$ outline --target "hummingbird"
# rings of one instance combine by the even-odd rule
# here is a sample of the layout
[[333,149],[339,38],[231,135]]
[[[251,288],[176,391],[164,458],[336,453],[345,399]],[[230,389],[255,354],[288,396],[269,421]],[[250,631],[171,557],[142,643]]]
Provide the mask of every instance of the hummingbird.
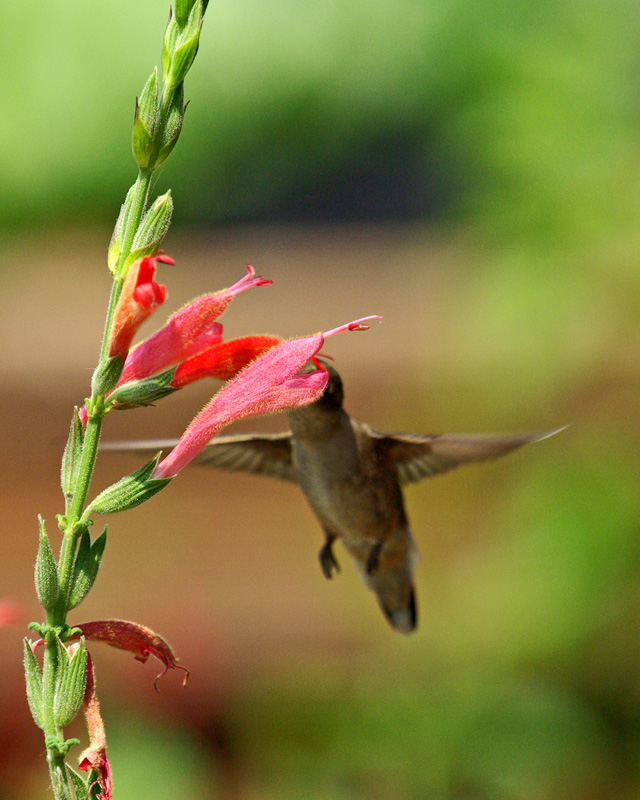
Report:
[[[381,432],[351,417],[343,407],[344,393],[343,382],[335,367],[323,360],[322,365],[330,375],[323,396],[311,404],[287,411],[290,430],[286,432],[215,436],[195,460],[200,464],[219,469],[263,475],[290,481],[299,485],[323,530],[324,544],[319,552],[320,567],[328,580],[341,569],[332,548],[338,539],[352,558],[366,586],[372,590],[385,617],[394,630],[408,635],[416,629],[417,610],[414,576],[418,555],[405,508],[401,487],[446,472],[458,466],[500,457],[526,444],[547,438],[560,430],[521,434],[429,435]],[[151,451],[175,445],[176,440],[152,440],[141,442],[112,442],[101,445],[102,449]]]

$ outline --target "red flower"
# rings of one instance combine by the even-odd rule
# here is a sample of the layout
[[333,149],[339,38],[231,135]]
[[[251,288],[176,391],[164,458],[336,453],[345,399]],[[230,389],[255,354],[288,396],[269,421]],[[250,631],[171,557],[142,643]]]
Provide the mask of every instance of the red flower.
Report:
[[255,270],[247,264],[248,274],[232,286],[215,293],[197,298],[172,315],[164,327],[135,347],[128,355],[118,385],[151,376],[198,354],[221,341],[222,327],[215,321],[226,308],[236,294],[256,286],[268,285],[272,282],[255,275]]
[[220,429],[231,422],[241,418],[283,410],[312,402],[320,396],[326,387],[328,376],[325,370],[321,368],[307,374],[297,374],[320,350],[327,337],[346,330],[364,330],[370,326],[363,324],[366,320],[380,317],[367,317],[323,333],[305,338],[286,341],[274,347],[254,361],[217,393],[210,402],[191,423],[176,446],[154,471],[153,478],[165,478],[174,476],[194,458]]
[[153,280],[156,262],[174,264],[174,260],[158,251],[154,255],[142,258],[131,266],[128,272],[115,310],[109,346],[109,357],[118,355],[123,360],[125,359],[133,338],[139,327],[166,298],[166,288]]
[[222,380],[230,380],[242,369],[259,356],[283,341],[278,337],[266,335],[256,335],[234,339],[214,345],[201,353],[186,360],[178,367],[170,385],[175,388],[180,388],[201,378],[210,377]]

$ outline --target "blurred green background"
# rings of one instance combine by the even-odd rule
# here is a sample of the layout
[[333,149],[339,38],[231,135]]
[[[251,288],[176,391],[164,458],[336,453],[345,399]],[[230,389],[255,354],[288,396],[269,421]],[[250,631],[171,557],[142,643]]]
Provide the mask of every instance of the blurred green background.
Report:
[[[94,647],[118,800],[187,797],[263,800],[274,798],[491,800],[628,799],[640,796],[640,433],[638,407],[640,352],[640,7],[624,0],[556,0],[473,3],[469,0],[328,0],[324,3],[211,0],[200,51],[185,90],[189,105],[181,141],[157,179],[157,194],[173,188],[176,210],[165,248],[178,263],[161,271],[170,294],[166,314],[196,294],[231,284],[249,262],[276,283],[236,300],[223,319],[227,336],[264,331],[290,336],[325,329],[371,312],[385,319],[366,335],[333,339],[329,349],[345,379],[348,410],[380,429],[429,432],[571,428],[502,461],[466,470],[408,489],[408,508],[422,557],[417,576],[420,630],[408,639],[392,632],[342,553],[343,575],[326,583],[316,561],[321,531],[294,486],[192,469],[146,506],[110,521],[110,540],[99,582],[72,621],[115,616],[139,621],[165,634],[193,674],[185,690],[173,674],[153,693],[154,668]],[[0,124],[2,417],[0,595],[22,602],[27,619],[40,619],[31,584],[38,512],[50,522],[61,509],[56,472],[72,406],[83,399],[95,360],[109,284],[104,255],[119,206],[135,174],[129,143],[134,100],[158,57],[168,7],[158,0],[73,3],[40,0],[28,6],[6,4],[0,36]],[[39,800],[48,796],[40,733],[32,726],[22,694],[19,642],[23,629],[2,629],[0,700],[0,798]],[[215,387],[197,386],[151,409],[111,416],[105,428],[108,437],[177,436]],[[136,467],[134,456],[104,456],[95,477],[96,489]],[[277,418],[246,423],[241,430],[283,427]]]

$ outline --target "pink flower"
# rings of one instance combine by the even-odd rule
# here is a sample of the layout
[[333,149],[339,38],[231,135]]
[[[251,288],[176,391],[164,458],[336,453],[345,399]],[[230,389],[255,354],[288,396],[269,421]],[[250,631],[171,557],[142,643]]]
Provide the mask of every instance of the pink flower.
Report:
[[283,410],[312,402],[320,397],[326,386],[329,377],[323,368],[304,374],[297,374],[320,350],[327,337],[346,330],[363,330],[369,327],[364,321],[380,317],[367,317],[344,325],[327,332],[300,339],[290,340],[274,347],[250,364],[213,397],[210,402],[191,423],[176,446],[154,471],[153,478],[165,478],[174,476],[190,463],[218,431],[227,424],[241,418]]
[[125,359],[133,338],[139,327],[166,298],[166,287],[157,283],[153,280],[156,262],[174,264],[173,259],[158,250],[154,255],[142,258],[131,266],[128,272],[115,310],[109,346],[109,357],[117,355]]
[[117,385],[151,376],[198,354],[221,341],[222,329],[221,325],[215,322],[236,295],[255,286],[268,285],[272,282],[255,275],[255,270],[247,264],[248,274],[232,286],[215,293],[197,298],[172,315],[165,326],[131,350],[126,359],[122,374]]

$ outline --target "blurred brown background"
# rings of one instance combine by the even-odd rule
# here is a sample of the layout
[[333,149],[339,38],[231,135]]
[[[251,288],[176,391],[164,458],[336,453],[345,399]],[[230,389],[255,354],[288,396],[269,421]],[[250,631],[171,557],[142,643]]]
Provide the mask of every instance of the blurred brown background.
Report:
[[[327,583],[318,566],[321,530],[295,487],[273,481],[191,468],[148,504],[111,520],[103,567],[95,587],[71,622],[114,616],[138,621],[166,635],[192,674],[186,688],[170,673],[153,692],[157,664],[141,665],[125,654],[93,646],[118,800],[143,796],[234,798],[634,798],[640,790],[640,613],[638,373],[639,359],[637,8],[552,2],[535,12],[525,3],[477,10],[472,4],[348,3],[315,17],[311,8],[276,3],[267,11],[248,0],[231,8],[219,2],[207,14],[183,138],[158,182],[158,192],[174,187],[177,221],[163,245],[177,263],[160,269],[170,295],[157,322],[195,295],[234,283],[249,262],[275,283],[236,298],[222,319],[227,337],[253,333],[304,335],[374,312],[384,316],[368,333],[334,338],[326,346],[345,379],[348,411],[384,431],[526,431],[572,423],[563,433],[493,464],[472,467],[408,489],[408,509],[421,555],[417,578],[421,626],[409,639],[390,630],[344,554],[337,551],[344,573]],[[126,138],[132,103],[156,57],[166,8],[150,0],[134,10],[122,2],[71,10],[56,1],[4,50],[16,82],[3,88],[7,119],[21,121],[1,136],[4,218],[0,247],[2,414],[0,596],[22,604],[26,621],[41,618],[31,582],[40,513],[55,543],[55,514],[63,511],[57,473],[72,407],[83,401],[97,354],[109,284],[104,257],[117,207],[133,176]],[[0,630],[0,797],[5,800],[48,797],[42,742],[23,698],[19,627]],[[167,398],[156,408],[111,414],[104,428],[106,438],[177,437],[217,386],[201,384]],[[95,492],[141,463],[134,455],[103,454],[94,479]],[[106,59],[113,37],[130,47],[134,67]],[[237,430],[280,429],[284,417],[247,421]],[[50,89],[54,74],[60,78],[57,102]]]

